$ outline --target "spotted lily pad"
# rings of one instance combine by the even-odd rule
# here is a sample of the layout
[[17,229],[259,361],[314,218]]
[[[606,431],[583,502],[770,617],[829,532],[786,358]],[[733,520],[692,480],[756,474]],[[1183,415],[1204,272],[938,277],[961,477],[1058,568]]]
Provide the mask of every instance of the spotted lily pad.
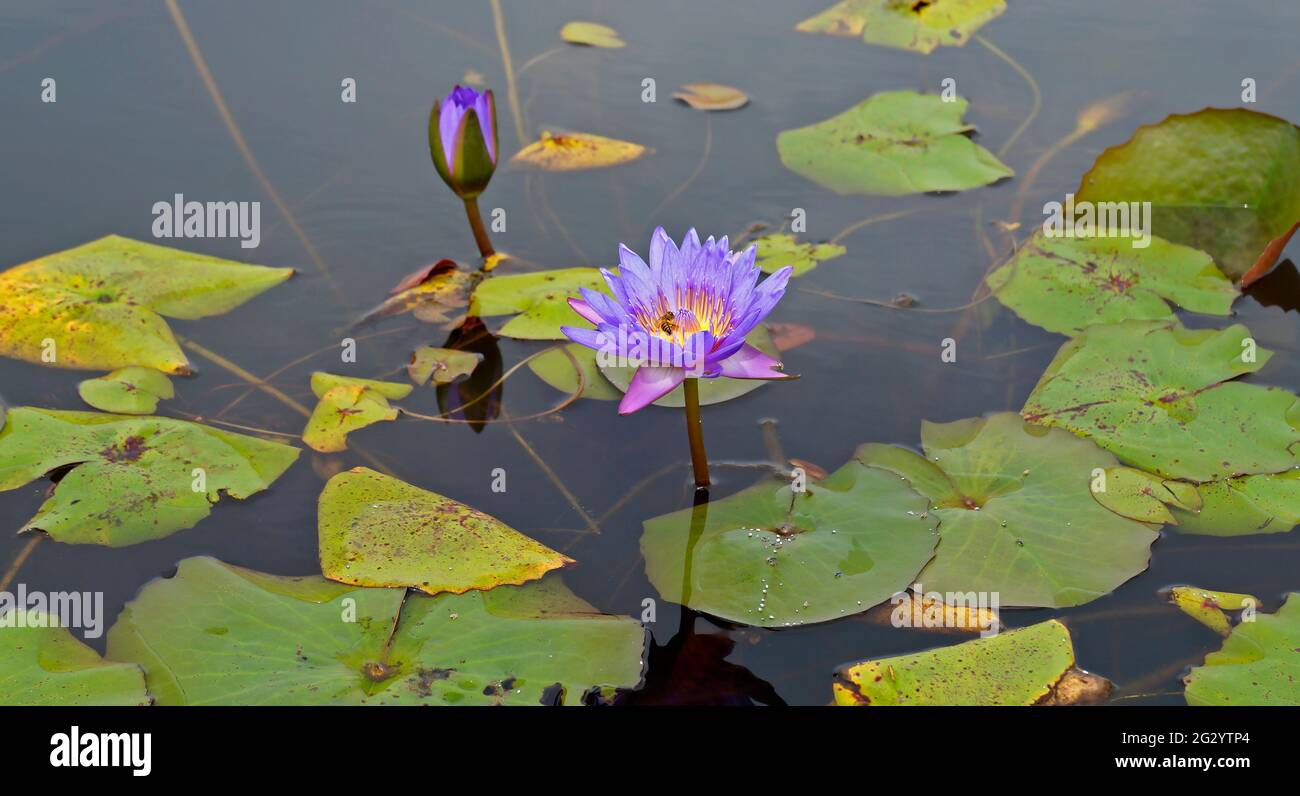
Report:
[[112,372],[102,377],[81,382],[78,386],[79,395],[88,404],[96,409],[123,414],[151,414],[156,408],[159,400],[174,398],[174,389],[167,375],[149,368],[129,367]]
[[1087,437],[1131,465],[1168,478],[1205,482],[1251,474],[1285,472],[1300,463],[1300,401],[1288,390],[1227,380],[1255,371],[1267,362],[1272,353],[1257,347],[1247,328],[1238,324],[1222,330],[1187,330],[1176,322],[1130,321],[1092,326],[1061,348],[1021,410],[1030,422],[1065,428]]
[[1228,612],[1244,610],[1253,612],[1261,602],[1252,595],[1210,590],[1192,586],[1176,586],[1169,589],[1169,601],[1187,615],[1225,637],[1231,633],[1231,625]]
[[691,532],[697,509],[686,509],[645,521],[641,546],[650,580],[664,598],[730,621],[768,627],[791,626],[825,621],[865,611],[909,586],[935,551],[937,517],[926,515],[926,500],[895,475],[852,461],[799,494],[788,485],[764,482],[707,505],[707,515],[697,535]]
[[1207,655],[1204,665],[1194,668],[1185,678],[1185,697],[1189,705],[1198,706],[1210,705],[1293,706],[1300,704],[1300,598],[1293,592],[1275,614],[1256,613],[1252,621],[1244,621],[1234,627],[1220,650]]
[[[768,380],[748,379],[736,379],[725,377],[700,379],[698,385],[700,405],[710,405],[732,400],[747,394],[768,383]],[[634,375],[634,368],[629,366],[601,365],[599,353],[597,353],[596,364],[600,371],[621,394],[626,391]],[[745,338],[747,342],[772,357],[780,359],[780,353],[776,348],[766,327],[760,323]],[[680,408],[685,406],[684,388],[680,385],[652,404],[663,407]]]
[[1126,319],[1170,320],[1175,317],[1166,300],[1192,311],[1223,316],[1230,314],[1233,301],[1241,294],[1231,281],[1220,272],[1208,254],[1152,236],[1146,248],[1134,248],[1132,239],[1048,237],[1040,231],[986,279],[996,298],[1026,321],[1052,331],[1074,336],[1093,323],[1110,323]]
[[1118,514],[1138,521],[1157,524],[1179,524],[1169,509],[1177,507],[1192,512],[1200,512],[1203,502],[1195,484],[1164,478],[1134,468],[1111,467],[1093,475],[1090,488],[1097,502]]
[[293,269],[247,265],[111,235],[80,246],[41,258],[0,273],[0,355],[64,368],[109,370],[137,365],[172,374],[190,374],[190,365],[162,316],[187,320],[225,313],[292,276]]
[[6,427],[0,433],[0,491],[15,489],[50,473],[64,473],[51,495],[19,532],[42,530],[60,542],[123,546],[158,538],[192,526],[207,515],[222,493],[241,500],[268,487],[297,459],[297,448],[170,418],[124,416],[20,407],[10,410]]
[[613,386],[603,374],[597,364],[595,351],[576,343],[571,343],[565,346],[547,351],[529,361],[528,366],[540,378],[551,386],[567,394],[578,393],[579,397],[601,400],[620,400],[624,392]]
[[412,587],[433,595],[444,591],[460,594],[472,589],[489,589],[504,584],[519,585],[575,561],[519,533],[493,517],[454,500],[362,467],[332,477],[319,497],[319,547],[322,572],[328,579],[359,586]]
[[477,352],[427,346],[421,346],[412,355],[411,361],[407,366],[408,375],[414,384],[421,385],[429,383],[431,379],[436,384],[448,384],[471,373],[485,357],[482,353]]
[[945,102],[939,95],[899,91],[878,93],[838,115],[806,127],[780,132],[776,142],[781,161],[790,170],[838,193],[894,196],[935,191],[958,191],[978,187],[1014,175],[1012,170],[965,135],[975,129],[962,121],[968,102],[961,97]]
[[[1273,241],[1294,231],[1293,227],[1300,218],[1300,128],[1284,120],[1248,109],[1206,109],[1194,113],[1171,115],[1158,124],[1140,127],[1129,141],[1104,151],[1083,178],[1076,194],[1077,201],[1152,202],[1151,225],[1167,239],[1209,252],[1226,272],[1236,278],[1248,272]],[[1282,247],[1273,252],[1274,261]]]
[[103,660],[95,651],[74,637],[66,627],[58,626],[58,620],[41,611],[0,611],[0,705],[111,706],[151,704],[141,668],[133,663],[116,663]]
[[587,691],[637,687],[641,678],[644,631],[635,620],[600,614],[553,579],[525,586],[429,597],[399,589],[358,588],[328,581],[318,576],[286,577],[257,573],[204,557],[182,560],[174,577],[152,581],[127,605],[109,634],[109,657],[142,665],[150,691],[161,705],[493,705],[579,704]]
[[511,163],[548,171],[567,171],[584,170],[614,166],[635,160],[648,152],[645,147],[631,142],[585,133],[543,131],[540,139],[528,145],[513,156]]
[[930,500],[930,515],[939,520],[940,543],[935,556],[918,578],[925,591],[998,594],[1002,606],[1065,607],[1083,604],[1109,593],[1146,568],[1156,533],[1150,526],[1116,515],[1095,502],[1088,489],[1095,470],[1115,466],[1115,458],[1092,443],[1063,431],[1029,425],[1012,412],[946,423],[923,423],[921,435],[925,456],[894,446],[870,444],[858,448],[857,460],[874,468],[882,468],[902,478]]
[[844,0],[824,11],[798,24],[795,30],[849,37],[862,37],[867,43],[930,54],[937,46],[963,46],[971,35],[986,23],[1002,14],[1006,8],[1004,0]]
[[764,273],[772,273],[787,265],[793,268],[792,276],[799,276],[817,267],[820,262],[842,256],[846,251],[845,247],[832,243],[819,243],[799,242],[793,234],[777,233],[758,238],[754,242],[757,246],[757,265]]
[[862,662],[838,669],[833,687],[837,704],[849,706],[888,705],[996,705],[1007,706],[1083,704],[1104,699],[1111,687],[1106,679],[1076,669],[1071,637],[1066,627],[1054,619],[1034,625],[934,650]]
[[469,313],[478,317],[514,315],[499,331],[500,335],[519,339],[566,340],[559,327],[563,325],[588,325],[575,314],[568,303],[568,299],[579,295],[579,288],[587,288],[608,294],[608,288],[598,268],[570,268],[555,270],[493,277],[480,283],[473,293]]
[[347,449],[346,437],[351,432],[378,422],[396,420],[399,411],[389,405],[389,399],[399,400],[409,395],[413,387],[407,384],[339,376],[319,371],[312,374],[311,384],[314,394],[320,399],[303,432],[303,439],[312,449],[323,452],[335,452]]
[[1197,490],[1203,504],[1197,510],[1173,510],[1179,533],[1218,536],[1232,536],[1286,532],[1300,524],[1300,469],[1283,473],[1244,476],[1198,485]]
[[563,40],[572,44],[614,49],[624,47],[625,43],[619,36],[616,30],[608,26],[591,22],[573,21],[566,24],[561,30],[560,35]]

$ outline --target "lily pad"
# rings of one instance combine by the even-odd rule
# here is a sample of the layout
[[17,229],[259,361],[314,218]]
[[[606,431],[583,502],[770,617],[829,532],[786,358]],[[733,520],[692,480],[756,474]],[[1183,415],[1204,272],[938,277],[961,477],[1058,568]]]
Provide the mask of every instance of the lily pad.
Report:
[[1170,116],[1158,124],[1140,127],[1129,141],[1103,151],[1076,191],[1078,201],[1152,202],[1151,226],[1167,239],[1209,252],[1229,276],[1239,277],[1246,273],[1274,240],[1289,233],[1300,218],[1300,128],[1284,120],[1248,109],[1205,109],[1191,114]]
[[1196,486],[1186,482],[1163,478],[1134,468],[1112,467],[1104,469],[1100,476],[1094,475],[1091,484],[1092,493],[1097,502],[1119,515],[1142,522],[1158,524],[1179,524],[1169,509],[1176,507],[1192,512],[1200,511],[1203,503]]
[[65,472],[51,495],[19,532],[42,530],[60,542],[123,546],[158,538],[192,526],[205,517],[222,493],[241,500],[270,486],[297,458],[298,448],[171,418],[125,416],[21,407],[10,410],[6,427],[0,433],[0,491],[15,489],[51,473]]
[[498,331],[500,335],[517,339],[548,340],[566,339],[559,327],[563,325],[589,325],[576,315],[568,303],[568,298],[579,296],[579,288],[588,288],[608,295],[608,288],[598,269],[580,267],[495,277],[482,281],[474,291],[469,310],[470,315],[481,317],[515,315]]
[[925,652],[867,661],[838,669],[833,687],[836,703],[848,706],[887,705],[918,705],[1009,706],[1081,704],[1098,701],[1108,694],[1111,686],[1105,679],[1076,669],[1071,637],[1066,627],[1054,619],[1034,625]]
[[1236,625],[1220,650],[1207,655],[1204,665],[1194,668],[1185,678],[1185,697],[1189,705],[1198,706],[1210,705],[1293,706],[1300,704],[1300,598],[1293,592],[1275,614],[1257,613],[1253,620]]
[[320,399],[303,432],[303,441],[315,450],[322,452],[335,452],[347,449],[346,437],[351,432],[378,422],[396,420],[399,411],[388,403],[389,399],[399,400],[407,396],[413,390],[413,385],[340,376],[318,371],[311,375],[312,392]]
[[1197,489],[1203,504],[1197,511],[1174,509],[1179,533],[1216,536],[1232,536],[1286,532],[1300,524],[1300,470],[1292,470],[1285,473],[1243,476],[1199,485]]
[[159,400],[174,398],[174,389],[167,375],[150,368],[130,367],[115,371],[99,378],[83,381],[78,386],[79,395],[88,405],[103,411],[125,414],[150,414],[155,411]]
[[1157,534],[1150,526],[1117,515],[1097,504],[1088,490],[1095,469],[1115,466],[1115,458],[1092,443],[1063,431],[1029,425],[1012,412],[946,423],[923,423],[921,435],[925,456],[894,446],[868,443],[855,454],[859,462],[895,473],[930,500],[930,515],[939,520],[940,543],[935,556],[918,578],[925,591],[998,594],[1001,606],[1064,607],[1084,604],[1110,592],[1145,569]]
[[436,384],[448,384],[471,373],[485,357],[482,353],[477,352],[427,346],[422,346],[413,352],[411,361],[407,366],[408,375],[414,384],[421,385],[429,383],[431,379]]
[[739,89],[716,83],[703,82],[683,84],[678,91],[673,93],[673,97],[698,110],[713,111],[735,110],[745,106],[749,101],[749,96]]
[[95,651],[74,637],[68,629],[57,625],[57,620],[42,612],[25,610],[20,613],[0,611],[0,705],[110,706],[148,705],[152,702],[145,688],[144,676],[140,667],[131,663],[116,663],[103,660]]
[[[729,401],[747,394],[769,382],[765,380],[719,377],[710,379],[700,379],[698,385],[700,405],[710,405]],[[609,382],[622,394],[626,391],[634,375],[635,368],[628,366],[601,366],[597,355],[597,366]],[[766,327],[760,323],[746,337],[746,342],[768,355],[780,359],[780,353],[776,348]],[[654,402],[655,406],[678,408],[685,407],[684,389],[681,385]]]
[[986,185],[1015,174],[1011,169],[965,135],[975,129],[962,121],[968,102],[960,97],[945,102],[939,95],[899,91],[878,93],[838,115],[809,126],[779,133],[776,144],[782,163],[792,171],[838,193],[895,196],[936,191],[959,191]]
[[602,373],[596,362],[596,351],[576,343],[570,343],[561,349],[557,348],[543,353],[528,362],[528,367],[540,378],[551,386],[567,394],[572,394],[580,390],[579,397],[601,400],[620,400],[624,392],[612,385]]
[[547,171],[571,171],[610,167],[635,160],[650,151],[644,147],[631,142],[581,132],[559,132],[543,131],[540,139],[528,145],[513,156],[511,163],[532,167]]
[[926,514],[926,500],[895,476],[852,460],[825,479],[796,494],[789,484],[761,483],[707,505],[707,515],[697,535],[691,533],[695,509],[686,509],[645,521],[641,545],[649,579],[664,598],[730,621],[766,627],[792,626],[825,621],[868,610],[909,586],[935,551],[937,518]]
[[641,679],[645,632],[634,619],[602,615],[553,579],[525,586],[429,597],[399,589],[358,588],[330,582],[318,576],[284,577],[254,572],[202,557],[182,560],[174,577],[152,581],[128,604],[109,633],[108,648],[112,659],[138,662],[145,670],[150,691],[160,705],[328,705],[492,705],[578,704],[589,689],[634,688]]
[[1169,589],[1169,601],[1186,614],[1223,636],[1229,636],[1231,629],[1228,612],[1249,609],[1254,610],[1261,602],[1252,595],[1209,590],[1193,586],[1176,586]]
[[560,33],[561,38],[568,43],[603,48],[621,48],[625,46],[625,42],[620,38],[616,30],[608,26],[596,23],[580,21],[572,21],[563,26]]
[[757,247],[757,265],[764,273],[772,273],[787,265],[793,268],[792,276],[799,276],[817,267],[820,262],[842,256],[846,251],[845,247],[832,243],[800,243],[793,234],[778,233],[761,237],[754,241]]
[[963,46],[975,31],[1004,12],[1006,8],[1004,0],[843,0],[825,11],[798,24],[795,30],[849,37],[862,37],[867,43],[930,54],[938,46]]
[[1031,422],[1066,428],[1099,444],[1129,464],[1168,478],[1204,482],[1250,474],[1284,472],[1300,465],[1300,401],[1288,390],[1228,380],[1261,368],[1272,354],[1256,345],[1247,328],[1238,324],[1222,330],[1189,330],[1174,322],[1130,321],[1092,326],[1061,348],[1022,408],[1022,415]]
[[1026,321],[1055,332],[1074,336],[1093,323],[1110,323],[1123,320],[1171,320],[1175,317],[1166,300],[1191,311],[1222,316],[1230,315],[1232,303],[1240,294],[1234,284],[1218,270],[1209,254],[1152,236],[1146,248],[1133,248],[1131,239],[1049,237],[1038,231],[1014,256],[987,277],[988,286],[1001,302]]
[[328,579],[359,586],[412,587],[433,595],[442,592],[463,593],[472,589],[490,589],[504,584],[517,585],[542,577],[546,572],[577,562],[517,532],[495,518],[456,501],[365,468],[356,468],[330,478],[319,498],[319,547],[322,572]]
[[112,235],[0,272],[0,355],[64,368],[110,370],[137,365],[172,374],[190,374],[191,367],[162,316],[187,320],[225,313],[292,276],[294,270],[242,264]]
[[452,260],[445,259],[419,269],[403,278],[392,290],[389,296],[383,303],[366,313],[361,322],[367,322],[407,313],[424,322],[438,324],[446,328],[456,328],[464,320],[472,277]]

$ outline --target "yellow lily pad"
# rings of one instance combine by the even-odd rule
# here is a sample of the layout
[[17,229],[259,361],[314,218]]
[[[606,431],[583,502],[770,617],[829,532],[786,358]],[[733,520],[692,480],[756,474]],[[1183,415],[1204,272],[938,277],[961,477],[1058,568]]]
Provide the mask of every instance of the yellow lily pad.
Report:
[[647,148],[631,142],[585,133],[543,131],[541,138],[527,146],[514,155],[511,162],[548,171],[577,171],[615,166],[635,160],[648,152]]
[[680,91],[673,93],[673,97],[698,110],[713,111],[722,111],[739,109],[749,103],[749,97],[745,92],[730,86],[707,82],[683,84]]
[[613,28],[597,23],[581,21],[573,21],[566,24],[561,30],[560,35],[563,40],[572,44],[614,49],[624,47],[625,43]]

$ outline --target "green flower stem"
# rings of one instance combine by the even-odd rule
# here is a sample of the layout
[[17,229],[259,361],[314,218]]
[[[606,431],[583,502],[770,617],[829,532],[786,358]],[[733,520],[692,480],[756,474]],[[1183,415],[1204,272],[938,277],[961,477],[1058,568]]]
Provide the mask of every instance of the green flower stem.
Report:
[[464,198],[467,217],[480,253],[485,258],[492,256],[495,252],[483,222],[479,211],[476,197]]
[[683,383],[685,398],[685,410],[695,484],[698,489],[707,488],[710,483],[707,458],[703,438],[697,378],[686,378]]

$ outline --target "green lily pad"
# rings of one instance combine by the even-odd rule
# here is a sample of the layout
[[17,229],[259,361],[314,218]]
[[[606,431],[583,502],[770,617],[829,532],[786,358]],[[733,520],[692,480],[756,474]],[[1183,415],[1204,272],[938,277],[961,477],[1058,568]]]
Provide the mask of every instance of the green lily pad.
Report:
[[159,400],[174,398],[174,389],[167,375],[149,368],[130,367],[118,370],[101,377],[84,381],[78,385],[79,395],[87,404],[103,411],[125,414],[150,414],[155,411]]
[[1273,240],[1285,234],[1300,218],[1300,129],[1285,120],[1247,109],[1206,109],[1187,115],[1172,115],[1158,124],[1140,127],[1129,141],[1104,151],[1083,178],[1075,196],[1078,201],[1152,202],[1151,226],[1167,239],[1209,252],[1226,272],[1236,279],[1248,271]]
[[852,460],[826,478],[795,494],[789,484],[761,483],[707,506],[707,517],[696,539],[692,539],[693,508],[646,520],[641,545],[649,579],[664,598],[731,621],[766,627],[811,624],[865,611],[907,588],[935,551],[937,518],[926,514],[926,500],[895,476]]
[[365,468],[356,468],[330,478],[319,498],[319,547],[322,572],[328,579],[359,586],[412,587],[433,595],[444,591],[460,594],[472,589],[490,589],[504,584],[519,585],[575,561],[521,534],[495,518],[456,501]]
[[1179,533],[1218,536],[1233,536],[1287,532],[1300,523],[1300,470],[1292,470],[1285,473],[1243,476],[1199,485],[1198,492],[1202,500],[1202,507],[1196,511],[1174,509]]
[[20,614],[0,612],[0,706],[115,706],[151,704],[141,668],[134,664],[105,661],[92,649],[74,637],[66,627],[48,626],[57,622],[41,611],[24,611]]
[[413,353],[411,362],[407,366],[408,375],[414,384],[421,385],[429,383],[430,379],[436,384],[449,384],[462,377],[467,376],[484,360],[484,354],[477,352],[428,346],[422,346]]
[[580,397],[600,400],[619,400],[624,393],[609,382],[598,367],[594,350],[576,343],[571,343],[563,347],[544,352],[528,362],[529,368],[540,378],[554,388],[572,396],[577,391]]
[[1272,353],[1256,347],[1247,328],[1238,324],[1222,330],[1187,330],[1175,322],[1130,321],[1092,326],[1062,347],[1021,410],[1030,422],[1066,428],[1099,444],[1129,464],[1168,478],[1204,482],[1250,474],[1283,472],[1300,465],[1300,402],[1290,391],[1227,380],[1262,368]]
[[1109,693],[1109,683],[1103,678],[1083,672],[1074,667],[1074,653],[1068,629],[1055,619],[1034,625],[934,650],[863,662],[838,669],[833,687],[837,704],[850,706],[865,705],[906,705],[1021,706],[1041,704],[1078,704],[1096,701]]
[[346,437],[351,432],[378,422],[396,420],[399,411],[388,403],[389,399],[397,400],[406,397],[413,389],[413,385],[340,376],[318,371],[312,374],[311,384],[314,394],[320,399],[304,430],[302,438],[313,449],[322,452],[335,452],[347,449]]
[[988,286],[1000,301],[1026,321],[1052,331],[1074,336],[1090,325],[1130,319],[1168,321],[1175,317],[1166,300],[1192,311],[1221,316],[1230,315],[1232,303],[1241,293],[1218,269],[1208,254],[1152,237],[1147,248],[1133,248],[1131,239],[1046,237],[1040,230],[1010,259],[987,277]]
[[1111,454],[1062,430],[1031,426],[1011,412],[947,423],[923,423],[921,435],[925,456],[894,446],[868,443],[855,454],[859,462],[896,473],[930,500],[930,514],[940,521],[938,552],[918,578],[925,591],[999,594],[1000,606],[1065,607],[1084,604],[1109,593],[1147,567],[1156,532],[1149,526],[1114,514],[1097,503],[1088,490],[1096,469],[1113,467],[1117,462]]
[[788,265],[793,267],[792,276],[799,276],[815,268],[822,261],[842,256],[846,251],[845,247],[831,243],[799,243],[793,234],[777,233],[758,238],[754,242],[757,246],[757,265],[764,273],[772,273]]
[[1005,0],[844,0],[824,11],[799,23],[795,28],[799,31],[849,37],[862,37],[867,43],[930,54],[937,46],[961,46],[983,25],[1002,14],[1006,8]]
[[568,304],[569,297],[579,297],[579,288],[588,288],[609,295],[606,284],[598,268],[569,268],[548,271],[492,277],[481,282],[474,291],[469,310],[470,315],[484,317],[515,315],[498,331],[500,335],[519,339],[566,340],[559,326],[590,326]]
[[1201,511],[1202,499],[1195,485],[1185,482],[1162,478],[1138,469],[1123,467],[1106,467],[1099,478],[1095,474],[1091,484],[1092,493],[1097,502],[1119,515],[1142,522],[1157,524],[1179,524],[1169,509],[1177,507],[1191,512]]
[[125,416],[21,407],[10,410],[7,426],[0,433],[0,491],[15,489],[53,472],[66,471],[51,496],[18,532],[42,530],[60,542],[123,546],[158,538],[192,526],[205,517],[222,493],[241,500],[270,486],[297,458],[298,448],[171,418]]
[[[766,384],[769,380],[718,378],[700,379],[698,386],[700,405],[717,404],[740,397]],[[621,394],[625,393],[634,375],[635,368],[628,366],[601,366],[597,356],[596,361],[600,371]],[[779,359],[781,354],[776,348],[765,325],[759,324],[746,337],[746,341],[764,353]],[[685,406],[684,389],[681,385],[654,402],[654,406],[681,408]]]
[[608,26],[597,23],[581,21],[573,21],[564,25],[560,33],[561,38],[568,43],[581,45],[615,49],[624,47],[625,43],[619,36],[616,30]]
[[776,141],[782,163],[789,169],[837,193],[894,196],[935,191],[958,191],[983,186],[1013,175],[1013,171],[965,134],[975,129],[962,121],[968,102],[961,97],[947,103],[938,95],[900,91],[878,93],[840,114],[810,126],[781,132]]
[[1244,621],[1234,627],[1220,650],[1207,655],[1204,665],[1194,668],[1185,678],[1185,697],[1189,705],[1247,705],[1256,706],[1300,704],[1300,598],[1293,592],[1275,614],[1256,613],[1252,621]]
[[201,556],[182,561],[174,577],[152,581],[126,607],[109,633],[108,650],[112,659],[137,662],[144,668],[150,691],[160,705],[349,705],[523,705],[579,703],[589,689],[632,688],[640,683],[645,632],[633,619],[600,614],[554,579],[524,586],[431,597],[396,589],[360,588],[334,583],[317,576],[285,577],[253,572]]
[[190,365],[162,316],[187,320],[225,313],[292,276],[294,270],[242,264],[112,235],[0,272],[0,355],[64,368],[110,370],[137,365],[172,374],[190,374]]

